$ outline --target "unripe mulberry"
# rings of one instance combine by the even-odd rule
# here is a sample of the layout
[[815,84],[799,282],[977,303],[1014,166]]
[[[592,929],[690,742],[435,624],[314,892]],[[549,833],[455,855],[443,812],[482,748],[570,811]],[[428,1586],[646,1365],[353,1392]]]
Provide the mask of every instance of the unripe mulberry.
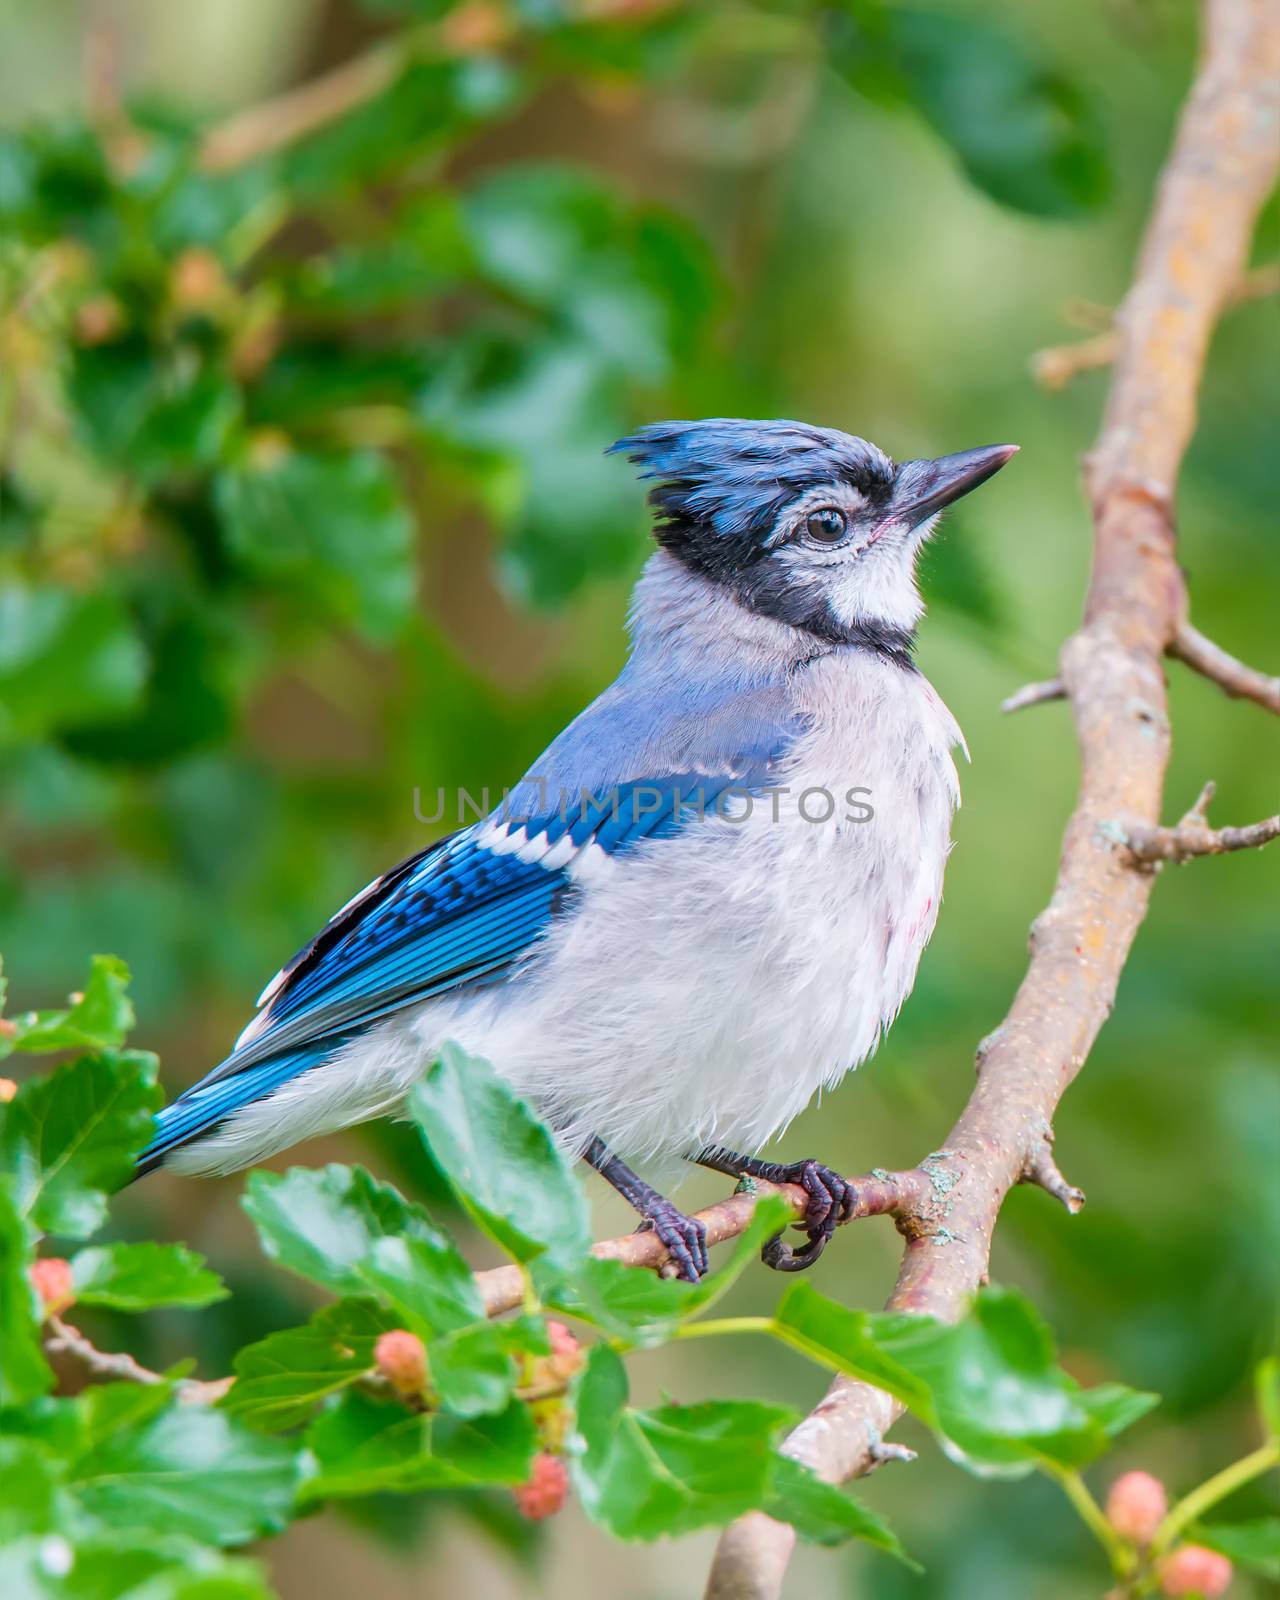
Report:
[[1124,1474],[1112,1484],[1106,1500],[1106,1516],[1112,1527],[1124,1537],[1140,1547],[1147,1545],[1167,1513],[1167,1497],[1163,1484],[1148,1472],[1135,1470]]
[[1232,1564],[1226,1556],[1202,1546],[1184,1545],[1160,1563],[1159,1576],[1162,1594],[1172,1597],[1198,1595],[1213,1600],[1226,1594],[1233,1576]]
[[383,1333],[377,1340],[374,1353],[377,1370],[402,1397],[411,1398],[421,1395],[427,1384],[426,1350],[421,1339],[408,1330],[396,1329]]
[[30,1280],[41,1301],[46,1315],[52,1316],[72,1305],[75,1299],[72,1268],[66,1259],[49,1257],[36,1260],[29,1269]]

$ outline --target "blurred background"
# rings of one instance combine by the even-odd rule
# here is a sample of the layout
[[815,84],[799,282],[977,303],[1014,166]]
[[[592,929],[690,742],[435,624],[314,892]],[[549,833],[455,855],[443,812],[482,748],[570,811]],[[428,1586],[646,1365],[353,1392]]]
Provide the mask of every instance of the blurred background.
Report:
[[[1057,704],[1002,719],[998,702],[1028,678],[1052,676],[1058,643],[1078,620],[1090,550],[1077,466],[1097,427],[1104,374],[1050,393],[1029,375],[1034,351],[1096,331],[1122,292],[1196,48],[1197,7],[1181,0],[933,0],[930,12],[887,4],[719,6],[325,0],[0,3],[0,942],[15,1008],[56,1002],[82,979],[90,951],[118,952],[134,969],[141,1043],[159,1050],[171,1094],[223,1055],[267,976],[371,875],[429,841],[437,788],[500,791],[621,665],[627,592],[647,552],[641,489],[604,447],[636,423],[674,415],[792,416],[861,433],[903,458],[1015,439],[1024,451],[1007,474],[949,519],[926,559],[921,662],[964,726],[972,755],[942,917],[913,998],[877,1059],[789,1130],[783,1150],[856,1170],[910,1165],[942,1138],[970,1089],[976,1041],[999,1021],[1024,968],[1027,925],[1046,901],[1077,776],[1069,714]],[[1166,871],[1104,1035],[1057,1121],[1059,1159],[1090,1204],[1074,1221],[1036,1190],[1013,1194],[998,1233],[993,1274],[1036,1298],[1078,1378],[1115,1379],[1165,1396],[1099,1473],[1139,1464],[1183,1489],[1252,1447],[1249,1367],[1274,1340],[1280,1248],[1280,850]],[[644,1548],[613,1546],[574,1509],[535,1529],[500,1498],[397,1500],[303,1521],[264,1554],[285,1600],[311,1595],[674,1598],[699,1589],[713,1536]],[[1275,670],[1280,589],[1275,432],[1280,322],[1265,299],[1229,312],[1216,339],[1180,496],[1181,545],[1198,625],[1245,659]],[[1051,1483],[971,1480],[905,1426],[922,1459],[861,1486],[928,1569],[917,1579],[866,1550],[799,1552],[790,1585],[810,1597],[1068,1597],[1102,1590],[1102,1560]],[[116,1207],[123,1236],[187,1239],[238,1291],[211,1310],[148,1319],[153,1364],[194,1348],[211,1376],[245,1340],[299,1320],[303,1288],[262,1262],[237,1202],[242,1180],[194,1183],[157,1176]],[[1280,767],[1274,723],[1173,666],[1170,817],[1215,777],[1220,822],[1274,812]],[[636,1356],[632,1380],[641,1398],[757,1394],[808,1409],[822,1389],[817,1370],[762,1343]],[[898,1240],[874,1221],[845,1233],[816,1269],[816,1284],[852,1304],[879,1306],[893,1282]],[[355,1159],[440,1204],[417,1143],[383,1125],[300,1151],[302,1160]],[[625,1231],[629,1214],[592,1179],[598,1233]],[[780,1284],[759,1268],[735,1291],[741,1305],[772,1304]],[[1255,244],[1259,262],[1280,248],[1274,203]],[[723,1187],[704,1173],[682,1192],[691,1207]],[[277,98],[319,78],[319,101]],[[1261,1487],[1239,1515],[1271,1510]]]

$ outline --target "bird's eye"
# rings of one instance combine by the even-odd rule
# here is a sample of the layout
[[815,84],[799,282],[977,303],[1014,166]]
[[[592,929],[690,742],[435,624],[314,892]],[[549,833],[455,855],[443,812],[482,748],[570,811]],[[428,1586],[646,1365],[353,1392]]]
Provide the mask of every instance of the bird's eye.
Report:
[[834,544],[843,537],[847,529],[847,519],[845,513],[838,508],[829,506],[816,509],[809,514],[806,521],[806,530],[810,538],[820,543]]

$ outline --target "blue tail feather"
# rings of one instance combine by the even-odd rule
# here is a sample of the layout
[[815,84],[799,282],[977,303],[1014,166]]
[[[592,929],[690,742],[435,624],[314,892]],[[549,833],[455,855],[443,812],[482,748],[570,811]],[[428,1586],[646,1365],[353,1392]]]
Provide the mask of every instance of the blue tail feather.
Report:
[[209,1133],[239,1109],[268,1095],[286,1082],[326,1060],[347,1040],[343,1038],[330,1038],[263,1061],[234,1074],[192,1087],[156,1114],[154,1138],[137,1159],[136,1177],[141,1177],[161,1166],[169,1154]]

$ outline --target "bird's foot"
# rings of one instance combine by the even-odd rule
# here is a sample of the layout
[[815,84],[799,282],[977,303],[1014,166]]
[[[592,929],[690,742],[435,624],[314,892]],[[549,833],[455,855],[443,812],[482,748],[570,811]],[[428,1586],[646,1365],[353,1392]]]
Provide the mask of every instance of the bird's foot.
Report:
[[814,1160],[807,1160],[786,1166],[778,1165],[769,1172],[771,1181],[800,1185],[809,1197],[805,1216],[799,1224],[807,1232],[808,1244],[800,1250],[792,1250],[780,1233],[769,1241],[762,1250],[762,1260],[776,1270],[790,1272],[805,1270],[816,1262],[833,1235],[837,1225],[850,1217],[857,1199],[857,1192],[853,1185],[832,1169]]
[[680,1211],[671,1201],[656,1195],[645,1207],[645,1219],[638,1231],[653,1231],[666,1249],[682,1280],[695,1283],[708,1272],[708,1256],[705,1224]]

